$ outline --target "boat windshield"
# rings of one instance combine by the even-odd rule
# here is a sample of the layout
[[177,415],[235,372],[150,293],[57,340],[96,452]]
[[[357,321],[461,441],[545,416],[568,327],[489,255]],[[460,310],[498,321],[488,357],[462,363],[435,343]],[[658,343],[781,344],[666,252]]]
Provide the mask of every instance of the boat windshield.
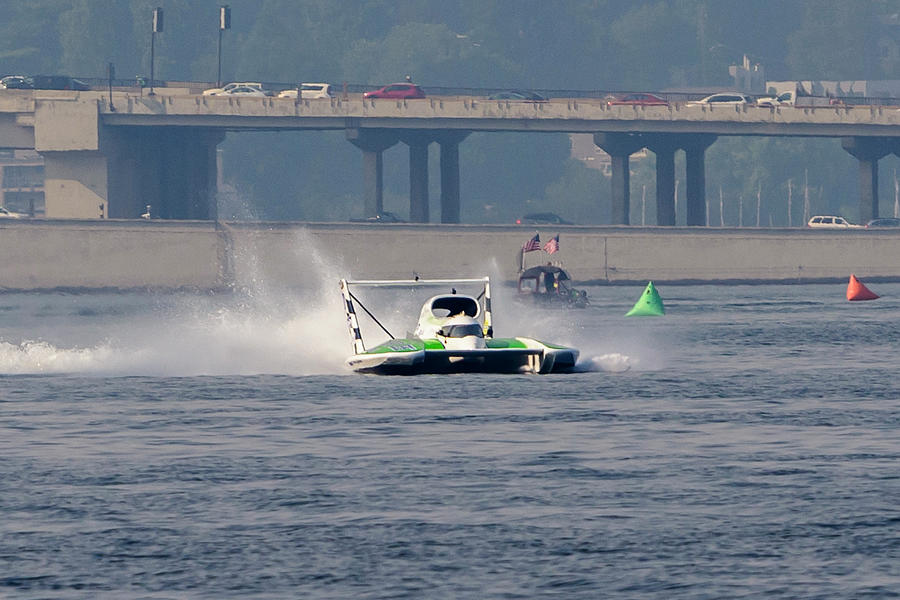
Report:
[[461,338],[469,336],[483,337],[482,325],[475,323],[470,324],[450,325],[445,325],[439,332],[440,335],[450,338]]

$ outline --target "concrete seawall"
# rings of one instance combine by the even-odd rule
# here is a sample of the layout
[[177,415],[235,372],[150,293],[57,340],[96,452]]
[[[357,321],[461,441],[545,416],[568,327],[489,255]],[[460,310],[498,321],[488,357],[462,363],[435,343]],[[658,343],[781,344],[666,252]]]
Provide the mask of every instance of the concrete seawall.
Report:
[[810,282],[845,281],[851,272],[867,280],[900,281],[900,231],[769,229],[508,226],[312,223],[218,223],[201,221],[67,220],[11,220],[0,223],[0,290],[143,288],[216,290],[264,281],[271,285],[301,286],[313,276],[368,278],[406,278],[415,273],[432,278],[491,275],[505,282],[515,281],[519,248],[538,230],[543,242],[559,232],[561,251],[551,256],[540,251],[525,254],[528,265],[559,259],[578,282],[600,284],[666,282],[671,284],[698,282]]

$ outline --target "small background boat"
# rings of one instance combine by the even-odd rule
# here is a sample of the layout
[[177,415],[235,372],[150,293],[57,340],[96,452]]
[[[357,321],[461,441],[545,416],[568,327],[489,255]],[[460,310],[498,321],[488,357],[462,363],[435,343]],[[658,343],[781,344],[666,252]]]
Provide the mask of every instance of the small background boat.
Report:
[[559,263],[548,263],[529,267],[525,266],[525,252],[521,249],[519,253],[520,265],[518,277],[516,298],[520,301],[552,307],[585,308],[589,303],[586,291],[575,288],[571,277]]

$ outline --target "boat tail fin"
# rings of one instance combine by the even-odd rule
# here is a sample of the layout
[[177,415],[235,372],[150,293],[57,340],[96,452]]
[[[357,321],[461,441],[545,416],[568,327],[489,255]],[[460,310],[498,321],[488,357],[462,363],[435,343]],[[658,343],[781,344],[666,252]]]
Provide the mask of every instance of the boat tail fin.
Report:
[[860,301],[877,299],[880,297],[870,290],[855,277],[855,275],[851,274],[847,289],[846,296],[848,301]]
[[355,354],[360,354],[366,351],[355,309],[346,279],[340,279],[340,285],[351,342]]
[[665,313],[664,305],[659,295],[651,280],[647,285],[644,291],[639,299],[632,308],[625,316],[663,316]]

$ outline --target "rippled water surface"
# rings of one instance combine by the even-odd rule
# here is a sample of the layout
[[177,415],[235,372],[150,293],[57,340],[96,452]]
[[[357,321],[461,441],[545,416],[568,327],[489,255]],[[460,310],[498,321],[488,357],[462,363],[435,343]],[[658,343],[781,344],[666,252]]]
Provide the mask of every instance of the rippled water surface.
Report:
[[[501,290],[496,301],[498,335],[530,334],[581,348],[580,372],[567,375],[378,377],[349,374],[340,366],[350,347],[335,281],[318,291],[225,296],[0,294],[0,598],[888,598],[900,596],[900,358],[900,284],[869,285],[883,297],[874,302],[847,303],[842,285],[658,287],[668,311],[663,318],[623,318],[644,287],[589,288],[594,304],[584,311],[548,312],[515,307]],[[400,332],[415,315],[390,303],[384,324]]]

